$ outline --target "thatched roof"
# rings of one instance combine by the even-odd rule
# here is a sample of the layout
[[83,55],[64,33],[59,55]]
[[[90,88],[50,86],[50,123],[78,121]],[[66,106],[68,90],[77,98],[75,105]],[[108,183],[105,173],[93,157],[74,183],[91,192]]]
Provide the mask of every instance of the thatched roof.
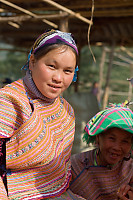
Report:
[[[88,39],[87,35],[92,13],[92,2],[94,1],[88,0],[35,0],[0,0],[0,42],[4,42],[15,45],[18,47],[23,47],[30,48],[37,36],[45,31],[45,29],[54,28],[63,29],[63,28],[67,29],[74,34],[74,35],[80,48],[88,43]],[[95,44],[99,42],[105,43],[110,45],[114,42],[117,45],[129,46],[133,46],[133,0],[95,0],[94,4],[93,23],[91,27],[90,36],[90,43],[91,45]]]

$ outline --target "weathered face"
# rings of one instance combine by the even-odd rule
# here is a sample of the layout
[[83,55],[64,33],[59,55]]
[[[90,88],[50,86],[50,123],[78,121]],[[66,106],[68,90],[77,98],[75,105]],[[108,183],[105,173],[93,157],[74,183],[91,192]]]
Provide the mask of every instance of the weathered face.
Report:
[[60,48],[56,49],[50,51],[39,59],[37,60],[35,59],[33,55],[31,55],[29,67],[32,73],[32,77],[35,84],[39,91],[45,96],[51,99],[53,99],[60,95],[63,91],[67,89],[71,83],[73,79],[76,62],[76,56],[73,51],[69,48],[64,49],[63,47],[58,47]]
[[131,148],[132,144],[132,134],[124,130],[117,128],[112,128],[108,130],[103,134],[98,134],[100,135],[96,136],[96,139],[100,149],[100,158],[101,164],[106,165],[111,164],[115,164],[121,160],[123,159],[123,157],[127,156]]

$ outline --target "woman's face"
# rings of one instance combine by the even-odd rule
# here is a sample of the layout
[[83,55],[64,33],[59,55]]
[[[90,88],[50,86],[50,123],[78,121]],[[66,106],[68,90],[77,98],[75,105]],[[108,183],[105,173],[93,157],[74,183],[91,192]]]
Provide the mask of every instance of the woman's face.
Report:
[[97,142],[99,146],[100,150],[100,161],[102,165],[116,164],[118,162],[128,155],[129,152],[131,148],[132,144],[132,134],[124,130],[117,128],[112,128],[108,130],[103,134],[100,134],[96,136]]
[[32,73],[32,77],[35,84],[38,89],[42,94],[48,98],[53,99],[60,95],[63,91],[67,89],[71,83],[73,79],[75,69],[76,61],[76,56],[72,50],[68,47],[69,48],[63,48],[63,46],[56,49],[54,49],[50,51],[39,59],[37,60],[35,59],[33,55],[31,55],[29,67]]

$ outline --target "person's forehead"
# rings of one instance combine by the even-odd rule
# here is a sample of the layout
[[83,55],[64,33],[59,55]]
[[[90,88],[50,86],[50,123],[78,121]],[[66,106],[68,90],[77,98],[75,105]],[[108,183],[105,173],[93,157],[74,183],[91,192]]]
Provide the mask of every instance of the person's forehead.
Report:
[[123,137],[128,138],[132,138],[133,135],[129,132],[123,129],[115,127],[111,128],[105,131],[104,134],[106,136],[107,136],[111,135],[116,136],[120,138]]

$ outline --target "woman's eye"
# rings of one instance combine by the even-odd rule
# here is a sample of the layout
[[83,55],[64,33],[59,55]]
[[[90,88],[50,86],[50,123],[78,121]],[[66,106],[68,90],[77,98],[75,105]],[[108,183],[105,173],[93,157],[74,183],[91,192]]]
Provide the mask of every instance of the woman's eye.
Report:
[[109,137],[110,140],[115,140],[115,138],[113,137]]
[[73,70],[69,69],[65,70],[63,70],[67,73],[73,73]]
[[50,68],[55,68],[55,66],[53,65],[49,65]]
[[123,143],[128,143],[126,144],[131,143],[127,140],[123,140]]

